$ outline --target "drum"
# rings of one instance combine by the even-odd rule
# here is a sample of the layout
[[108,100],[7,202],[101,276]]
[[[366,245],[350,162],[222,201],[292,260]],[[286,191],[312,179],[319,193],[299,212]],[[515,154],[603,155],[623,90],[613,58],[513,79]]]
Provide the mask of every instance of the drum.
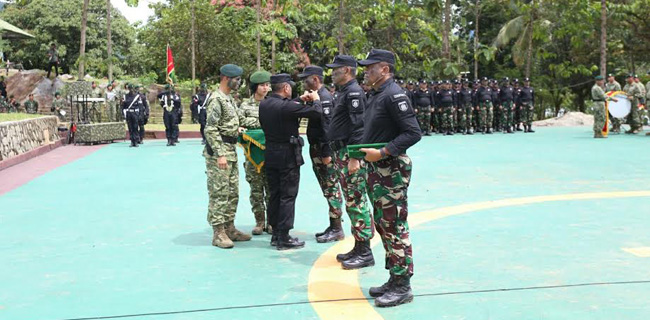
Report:
[[612,100],[608,102],[608,108],[609,112],[613,117],[620,118],[624,118],[630,113],[631,109],[631,102],[624,93],[618,92],[610,97],[619,100],[615,102]]

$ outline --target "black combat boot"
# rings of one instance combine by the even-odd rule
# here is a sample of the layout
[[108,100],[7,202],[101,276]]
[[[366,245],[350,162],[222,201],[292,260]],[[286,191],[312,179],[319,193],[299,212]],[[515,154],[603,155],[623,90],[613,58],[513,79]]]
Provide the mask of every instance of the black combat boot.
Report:
[[293,237],[289,235],[288,231],[284,231],[286,232],[280,232],[278,235],[277,244],[276,248],[281,251],[285,250],[294,249],[298,249],[303,248],[305,244],[304,241],[301,241],[297,238]]
[[513,129],[509,126],[508,125],[507,132],[508,133],[515,133],[511,130]]
[[324,232],[316,234],[316,239],[318,243],[325,243],[335,241],[343,240],[345,236],[341,225],[341,218],[330,218],[330,224],[328,228],[326,228]]
[[374,258],[370,246],[370,240],[365,240],[367,241],[360,242],[359,246],[356,252],[353,256],[348,259],[341,262],[343,269],[349,270],[354,269],[358,269],[366,267],[375,265]]
[[528,125],[528,132],[533,133],[536,131],[532,130],[532,124],[530,125]]
[[275,247],[277,246],[278,232],[276,230],[272,230],[272,234],[270,244],[271,246]]
[[391,274],[390,273],[390,277],[388,281],[381,286],[377,287],[371,287],[369,290],[369,294],[370,296],[375,298],[380,297],[389,290],[390,287],[393,283],[396,277]]
[[493,132],[492,128],[489,128],[485,131],[487,131],[487,134],[492,134]]
[[406,303],[412,302],[413,296],[410,284],[410,276],[406,275],[396,276],[392,284],[386,292],[381,296],[375,299],[375,305],[378,307],[391,307],[399,305]]
[[168,138],[167,141],[167,146],[172,146],[172,140]]
[[470,128],[468,128],[467,131],[467,135],[473,135],[473,130]]
[[355,244],[354,246],[349,252],[341,254],[337,254],[336,259],[337,261],[342,262],[349,259],[355,255],[360,245],[360,242],[355,240]]
[[517,123],[516,130],[517,131],[523,131],[521,127],[521,126],[520,122],[518,125]]
[[135,141],[131,141],[130,147],[138,147],[138,145]]

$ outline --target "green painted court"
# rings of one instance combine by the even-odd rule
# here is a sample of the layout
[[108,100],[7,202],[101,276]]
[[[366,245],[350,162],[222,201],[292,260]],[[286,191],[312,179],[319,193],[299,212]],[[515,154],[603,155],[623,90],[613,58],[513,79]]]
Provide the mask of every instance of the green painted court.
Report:
[[[415,300],[410,304],[388,309],[375,309],[367,288],[384,283],[388,276],[382,265],[384,251],[379,244],[373,248],[377,265],[357,272],[338,270],[327,251],[336,244],[316,244],[313,234],[327,227],[327,208],[309,164],[302,167],[294,234],[308,243],[302,250],[280,252],[269,246],[269,235],[258,236],[227,251],[210,246],[212,229],[206,224],[207,198],[205,167],[200,140],[182,140],[177,147],[166,147],[164,141],[147,141],[139,148],[129,148],[127,142],[108,145],[87,156],[46,173],[0,196],[0,320],[126,319],[508,319],[650,319],[650,179],[650,136],[611,135],[608,139],[593,139],[591,128],[538,128],[536,133],[425,137],[408,152],[414,163],[409,199],[415,267],[412,283]],[[236,226],[249,232],[254,225],[240,154],[240,197]],[[0,173],[0,184],[13,177]]]

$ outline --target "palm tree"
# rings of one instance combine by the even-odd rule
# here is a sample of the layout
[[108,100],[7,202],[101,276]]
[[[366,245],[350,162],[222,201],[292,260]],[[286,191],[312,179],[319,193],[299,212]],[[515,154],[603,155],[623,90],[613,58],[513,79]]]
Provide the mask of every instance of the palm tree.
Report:
[[514,39],[516,39],[515,43],[512,48],[512,54],[513,60],[517,66],[521,66],[525,63],[525,77],[530,77],[530,71],[532,62],[533,40],[533,36],[535,28],[540,28],[549,26],[552,22],[541,18],[541,13],[536,4],[536,0],[532,0],[529,5],[523,6],[524,12],[520,15],[507,22],[500,30],[493,44],[498,48],[502,48],[509,44]]

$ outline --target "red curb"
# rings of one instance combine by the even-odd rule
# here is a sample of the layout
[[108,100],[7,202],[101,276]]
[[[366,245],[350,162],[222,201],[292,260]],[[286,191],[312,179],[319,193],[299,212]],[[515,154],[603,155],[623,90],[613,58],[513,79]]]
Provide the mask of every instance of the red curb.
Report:
[[10,167],[21,163],[38,156],[42,155],[63,145],[65,139],[61,138],[54,143],[42,146],[19,155],[10,158],[2,161],[0,161],[0,171],[1,171]]
[[[21,155],[0,162],[0,195],[1,195],[19,187],[40,176],[54,169],[72,162],[84,157],[107,145],[83,146],[76,146],[68,145],[58,148],[49,146],[43,146]],[[15,161],[11,166],[5,165],[5,162],[9,162],[10,160]],[[52,145],[61,146],[62,140]],[[13,160],[20,157],[22,160]]]

